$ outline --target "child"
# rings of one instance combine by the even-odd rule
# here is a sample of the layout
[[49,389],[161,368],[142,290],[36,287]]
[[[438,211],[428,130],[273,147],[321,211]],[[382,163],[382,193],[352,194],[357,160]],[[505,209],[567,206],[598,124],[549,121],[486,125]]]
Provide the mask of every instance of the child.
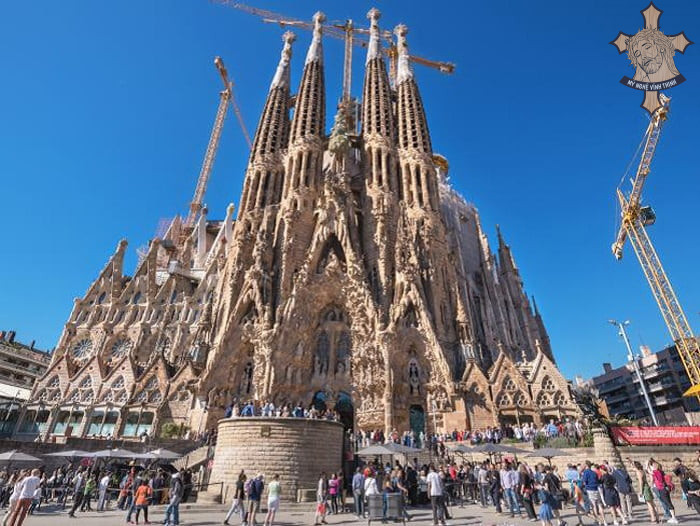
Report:
[[136,509],[135,523],[138,524],[140,512],[143,510],[144,516],[144,524],[150,524],[148,517],[148,507],[150,503],[150,499],[152,494],[152,490],[147,480],[143,479],[140,486],[136,490],[134,494]]

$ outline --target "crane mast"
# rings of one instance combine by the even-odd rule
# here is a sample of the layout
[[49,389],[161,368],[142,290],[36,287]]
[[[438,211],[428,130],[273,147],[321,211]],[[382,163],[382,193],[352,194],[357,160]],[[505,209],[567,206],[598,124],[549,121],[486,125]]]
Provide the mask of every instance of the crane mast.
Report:
[[251,140],[239,109],[233,97],[233,84],[229,79],[227,71],[221,58],[216,56],[214,63],[224,83],[224,88],[220,93],[220,99],[212,130],[198,179],[193,198],[190,204],[188,215],[185,222],[185,226],[192,226],[197,215],[202,208],[207,186],[218,148],[223,127],[229,104],[233,104],[234,110],[249,148],[252,148]]
[[655,222],[655,216],[651,207],[641,207],[641,195],[657,146],[662,126],[668,115],[670,99],[662,94],[661,98],[662,106],[655,111],[647,128],[645,144],[635,178],[632,184],[632,190],[627,198],[618,187],[617,195],[621,210],[621,225],[615,241],[612,246],[612,251],[617,260],[622,259],[622,249],[628,237],[652,291],[665,323],[678,350],[679,355],[690,380],[691,386],[683,395],[688,396],[700,396],[700,346],[692,331],[685,314],[648,234],[645,227]]

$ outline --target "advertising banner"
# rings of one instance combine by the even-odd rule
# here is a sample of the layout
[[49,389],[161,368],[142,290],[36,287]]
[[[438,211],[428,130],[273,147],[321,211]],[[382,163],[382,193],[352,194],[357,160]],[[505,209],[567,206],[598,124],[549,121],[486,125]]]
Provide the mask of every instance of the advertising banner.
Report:
[[617,443],[621,445],[657,445],[661,444],[674,445],[700,444],[700,426],[676,427],[677,426],[655,427],[631,427],[612,427],[612,433],[614,438]]

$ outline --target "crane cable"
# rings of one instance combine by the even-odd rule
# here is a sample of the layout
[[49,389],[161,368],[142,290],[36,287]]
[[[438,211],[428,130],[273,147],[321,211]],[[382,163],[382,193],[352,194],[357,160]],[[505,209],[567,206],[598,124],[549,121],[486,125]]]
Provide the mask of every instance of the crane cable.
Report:
[[[629,174],[632,167],[636,163],[641,151],[646,143],[648,135],[652,130],[648,127],[647,127],[633,156],[630,160],[625,170],[618,183],[617,188],[620,190]],[[616,236],[621,226],[621,211],[619,201],[615,198],[615,216],[613,236]]]

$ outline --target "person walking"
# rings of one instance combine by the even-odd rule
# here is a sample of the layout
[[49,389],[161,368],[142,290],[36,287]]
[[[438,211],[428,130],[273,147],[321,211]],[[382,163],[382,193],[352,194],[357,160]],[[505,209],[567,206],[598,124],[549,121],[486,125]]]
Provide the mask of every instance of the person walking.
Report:
[[537,522],[537,515],[535,514],[533,502],[535,491],[535,486],[534,481],[529,472],[525,464],[521,464],[519,468],[519,492],[522,498],[524,507],[530,521],[531,522]]
[[260,508],[260,501],[263,493],[264,485],[263,481],[264,477],[263,473],[258,473],[255,479],[251,482],[248,495],[248,513],[247,522],[248,526],[256,526],[256,515]]
[[163,524],[167,526],[177,526],[179,523],[179,507],[184,491],[182,480],[180,472],[177,472],[172,475],[169,493],[169,504],[165,511],[165,516]]
[[105,510],[107,496],[107,492],[109,487],[111,473],[108,470],[100,480],[98,487],[98,498],[97,511],[101,512]]
[[562,504],[565,500],[561,480],[558,475],[552,467],[553,466],[543,466],[543,483],[547,485],[547,490],[551,497],[550,503],[553,515],[557,520],[559,526],[565,526],[566,522],[561,517]]
[[79,508],[82,502],[84,495],[84,490],[86,483],[86,476],[83,472],[83,468],[82,467],[78,469],[73,480],[73,504],[68,514],[68,517],[75,518],[75,513]]
[[538,496],[540,503],[540,507],[538,515],[539,519],[541,520],[542,526],[552,526],[552,521],[554,517],[552,506],[554,498],[546,481],[543,484],[539,485]]
[[611,474],[615,479],[616,483],[616,487],[620,497],[621,511],[624,519],[629,523],[632,519],[632,491],[633,493],[632,482],[630,476],[623,466],[619,467],[614,467]]
[[327,511],[326,503],[328,490],[328,480],[325,472],[321,472],[317,486],[316,501],[316,510],[314,522],[316,526],[320,523],[327,524],[325,519]]
[[445,526],[446,522],[444,514],[444,494],[442,481],[433,464],[430,464],[429,473],[427,477],[428,489],[428,493],[431,503],[433,518],[433,526],[437,526],[439,521],[441,525]]
[[245,523],[246,516],[245,505],[245,490],[246,476],[243,470],[240,473],[236,482],[232,504],[223,522],[224,525],[229,525],[229,520],[234,513],[239,513],[242,524]]
[[339,481],[336,474],[334,472],[328,482],[328,492],[331,502],[331,510],[332,514],[338,514],[338,501]]
[[360,467],[358,466],[352,480],[352,488],[356,514],[358,518],[362,518],[364,509],[364,486],[365,478]]
[[616,479],[608,470],[606,465],[601,466],[602,475],[600,480],[602,487],[602,491],[603,501],[606,507],[610,508],[614,525],[618,525],[618,515],[623,525],[629,524],[628,523],[621,510],[621,505],[619,493],[616,487]]
[[[10,477],[7,485],[8,487],[6,495],[8,508],[2,522],[2,526],[8,526],[10,518],[12,518],[17,508],[20,494],[20,488],[23,481],[28,475],[28,470],[22,470],[17,474]],[[10,486],[12,490],[10,495],[9,490]]]
[[263,524],[265,526],[273,526],[273,522],[276,514],[279,508],[281,491],[281,486],[279,480],[279,475],[275,474],[272,480],[268,486],[268,498],[267,507],[268,509],[266,517]]
[[666,522],[670,524],[678,524],[678,520],[675,515],[675,509],[671,501],[669,489],[667,485],[664,472],[659,462],[654,461],[652,474],[654,487],[656,488],[659,499],[664,509],[665,515],[670,515],[670,518]]
[[497,513],[502,513],[501,501],[502,495],[502,486],[500,480],[500,472],[497,464],[491,464],[489,472],[489,491],[493,505],[494,505]]
[[92,495],[95,490],[97,486],[96,475],[91,475],[93,476],[88,477],[86,482],[85,487],[83,494],[83,499],[81,505],[80,511],[83,512],[88,511],[92,511],[91,502]]
[[513,470],[513,466],[510,462],[506,462],[504,467],[500,473],[501,487],[502,485],[505,501],[510,509],[511,517],[522,514],[521,512],[516,493],[519,482],[519,477],[518,472]]
[[647,478],[647,473],[640,462],[634,461],[633,463],[639,486],[641,490],[640,496],[642,501],[646,503],[650,518],[651,523],[658,523],[658,513],[654,501],[654,496],[650,485]]
[[480,502],[482,508],[486,508],[488,503],[489,485],[488,477],[489,473],[486,462],[479,465],[477,475],[477,482],[479,489]]
[[145,524],[150,524],[148,517],[148,509],[153,492],[151,487],[148,485],[148,481],[145,479],[141,481],[141,485],[134,491],[134,499],[136,507],[135,524],[139,523],[140,512],[143,511]]
[[585,465],[586,467],[581,475],[583,486],[591,505],[591,512],[595,520],[601,525],[607,526],[606,518],[600,490],[600,483],[598,475],[592,468],[593,464],[589,461],[586,461]]
[[34,469],[29,476],[24,477],[16,488],[18,492],[17,503],[8,522],[8,526],[22,526],[32,502],[35,492],[39,488],[41,481],[40,477],[41,471],[38,469]]

